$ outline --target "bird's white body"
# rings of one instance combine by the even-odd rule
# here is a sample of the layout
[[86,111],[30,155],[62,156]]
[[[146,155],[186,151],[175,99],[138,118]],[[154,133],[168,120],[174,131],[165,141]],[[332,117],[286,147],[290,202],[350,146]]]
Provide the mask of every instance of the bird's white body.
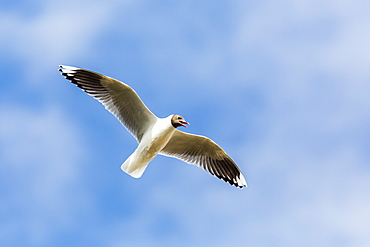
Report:
[[176,129],[171,125],[171,118],[173,115],[168,116],[170,117],[164,118],[158,118],[154,125],[150,126],[143,136],[143,137],[135,151],[131,154],[127,160],[121,165],[121,169],[133,177],[137,178],[141,177],[146,168],[148,164],[166,145]]

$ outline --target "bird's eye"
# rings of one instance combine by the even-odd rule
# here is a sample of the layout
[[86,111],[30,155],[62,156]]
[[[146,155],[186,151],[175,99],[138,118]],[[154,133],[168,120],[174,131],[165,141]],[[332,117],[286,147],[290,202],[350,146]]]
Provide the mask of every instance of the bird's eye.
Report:
[[182,119],[182,117],[178,117],[178,121],[180,119]]

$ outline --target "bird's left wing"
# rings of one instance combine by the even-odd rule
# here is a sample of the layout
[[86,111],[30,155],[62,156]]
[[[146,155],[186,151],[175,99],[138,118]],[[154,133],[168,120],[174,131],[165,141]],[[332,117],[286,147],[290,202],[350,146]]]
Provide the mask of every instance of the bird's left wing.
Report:
[[163,155],[177,158],[191,164],[197,165],[210,173],[234,186],[242,188],[247,186],[245,178],[233,160],[228,156],[224,150],[213,141],[207,137],[186,133],[176,130],[167,144],[159,153]]

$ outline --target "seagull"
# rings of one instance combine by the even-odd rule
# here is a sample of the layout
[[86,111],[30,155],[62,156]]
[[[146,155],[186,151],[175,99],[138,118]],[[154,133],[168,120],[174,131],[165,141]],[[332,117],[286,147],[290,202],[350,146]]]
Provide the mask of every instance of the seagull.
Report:
[[165,118],[159,118],[152,113],[145,105],[134,90],[126,84],[110,77],[106,76],[87,70],[70,66],[60,65],[59,71],[65,78],[104,105],[106,109],[114,115],[132,135],[136,138],[138,145],[136,149],[120,167],[123,171],[135,178],[140,178],[145,170],[149,162],[159,154],[179,159],[187,163],[196,165],[213,175],[236,187],[242,188],[247,186],[246,180],[240,170],[235,163],[220,146],[210,139],[204,136],[196,135],[183,132],[176,128],[183,127],[187,128],[190,124],[180,115],[173,114]]

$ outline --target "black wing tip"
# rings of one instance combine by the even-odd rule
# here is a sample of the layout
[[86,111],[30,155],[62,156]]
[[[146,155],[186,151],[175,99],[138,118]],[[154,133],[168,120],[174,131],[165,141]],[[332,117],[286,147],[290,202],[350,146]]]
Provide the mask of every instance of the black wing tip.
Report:
[[103,76],[97,73],[87,70],[72,66],[59,65],[59,70],[64,77],[76,86],[81,89],[85,92],[99,100],[103,97],[107,97],[106,93],[106,89],[101,84],[101,80]]
[[208,163],[210,164],[202,166],[203,168],[204,169],[214,176],[230,184],[231,185],[241,189],[248,186],[247,185],[246,180],[241,172],[234,162],[233,162],[231,158],[227,156],[226,158],[217,161],[210,159],[209,158]]
[[58,71],[59,71],[63,73],[63,66],[65,65],[59,65]]
[[63,76],[72,83],[76,86],[83,90],[83,91],[87,92],[83,87],[78,81],[75,77],[78,70],[80,70],[80,69],[76,67],[63,65],[59,65],[59,67],[58,71],[60,71],[62,76]]
[[74,73],[75,73],[75,72],[78,68],[70,66],[63,65],[59,65],[59,67],[58,71],[61,72],[62,75],[68,79],[67,77]]
[[[222,180],[223,180],[231,185],[243,189],[241,188],[247,187],[247,183],[243,175],[234,162],[233,163],[231,159],[226,161],[229,161],[225,163],[227,163],[232,166],[226,167],[224,167],[224,169],[219,171],[218,174],[213,175],[217,177]],[[221,167],[222,162],[219,166],[221,169]],[[230,162],[231,160],[231,164]]]
[[247,188],[247,185],[237,185],[239,186],[235,185],[237,187],[241,189],[246,188]]
[[229,179],[220,178],[231,185],[236,187],[242,189],[247,187],[247,184],[245,183],[240,182],[242,181],[237,182],[239,181],[234,179],[233,180]]
[[231,185],[241,189],[248,187],[248,186],[243,175],[241,173],[236,176],[231,176],[224,174],[226,173],[220,174],[213,174],[213,173],[209,171],[212,175],[225,182]]
[[80,68],[72,66],[64,65],[59,65],[58,71],[62,72],[63,73],[72,73],[78,70],[82,70]]

